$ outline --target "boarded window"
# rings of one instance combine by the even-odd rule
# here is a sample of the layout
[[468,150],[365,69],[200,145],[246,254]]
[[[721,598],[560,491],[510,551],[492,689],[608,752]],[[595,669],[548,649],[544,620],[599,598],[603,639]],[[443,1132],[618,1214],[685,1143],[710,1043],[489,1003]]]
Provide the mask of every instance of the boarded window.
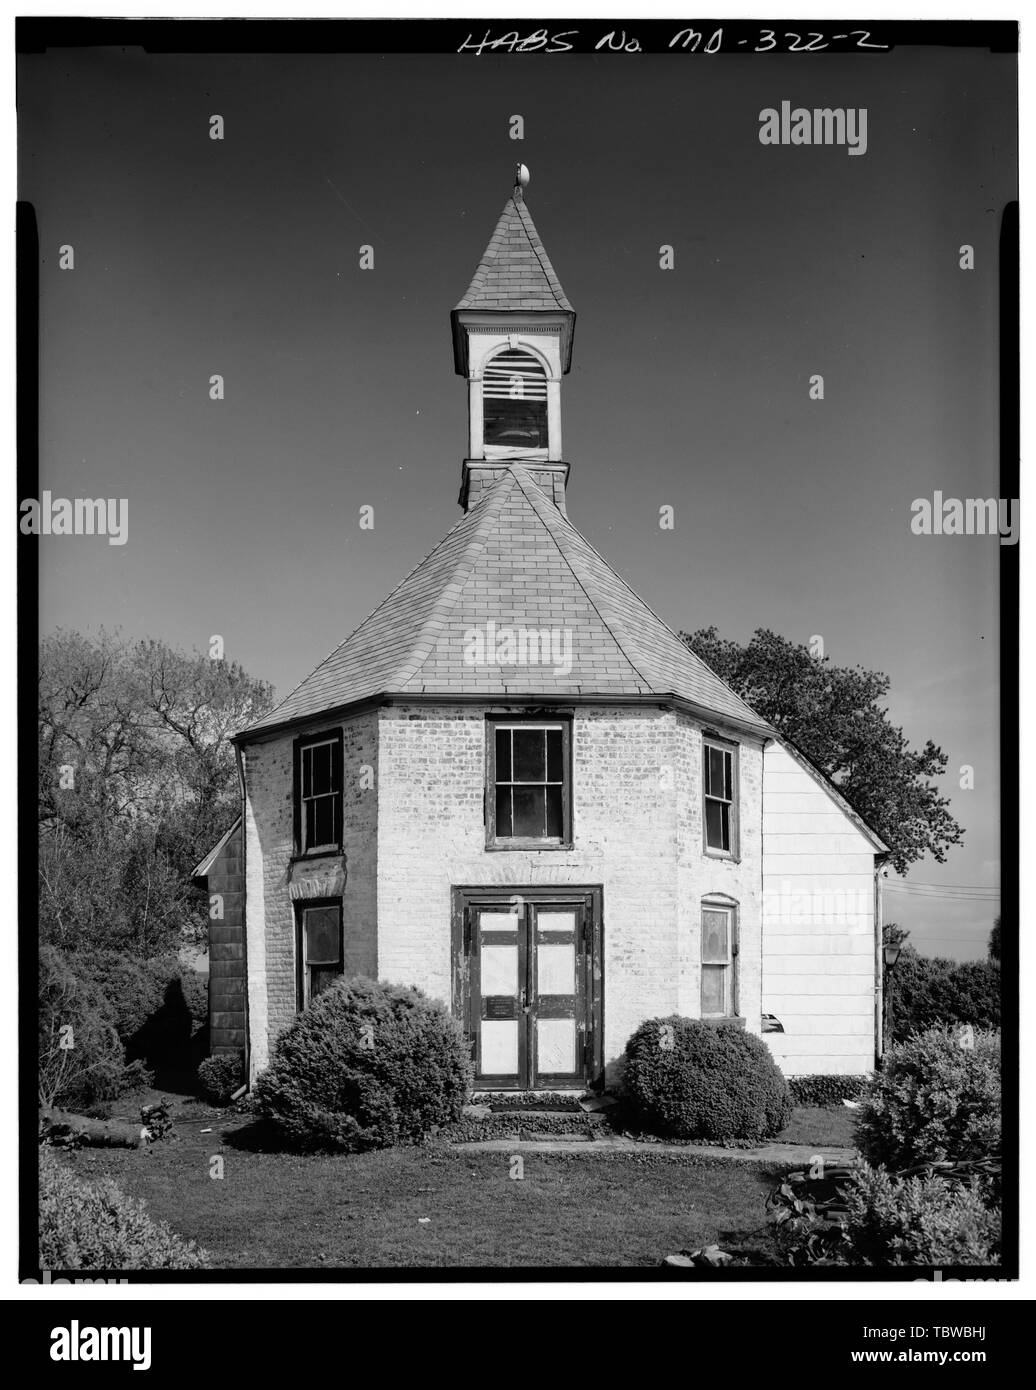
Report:
[[548,443],[546,375],[542,366],[532,354],[521,350],[506,350],[493,358],[485,367],[483,381],[484,444],[516,449],[545,449]]
[[733,855],[735,834],[734,773],[734,761],[733,750],[707,741],[703,745],[705,845],[707,849]]
[[344,960],[342,910],[339,902],[299,906],[298,913],[298,1008],[303,1009],[344,972]]
[[734,942],[735,920],[733,909],[706,904],[702,910],[701,945],[701,1013],[703,1017],[729,1016],[735,1013],[736,984],[734,976],[736,951]]

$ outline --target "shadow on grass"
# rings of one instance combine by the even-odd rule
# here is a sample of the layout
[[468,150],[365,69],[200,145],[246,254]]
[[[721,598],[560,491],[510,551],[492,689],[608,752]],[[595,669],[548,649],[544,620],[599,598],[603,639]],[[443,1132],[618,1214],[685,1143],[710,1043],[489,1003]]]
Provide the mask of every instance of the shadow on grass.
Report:
[[228,1125],[221,1130],[221,1139],[227,1148],[255,1154],[275,1154],[296,1155],[301,1151],[290,1146],[271,1121],[262,1116],[255,1116],[235,1126]]

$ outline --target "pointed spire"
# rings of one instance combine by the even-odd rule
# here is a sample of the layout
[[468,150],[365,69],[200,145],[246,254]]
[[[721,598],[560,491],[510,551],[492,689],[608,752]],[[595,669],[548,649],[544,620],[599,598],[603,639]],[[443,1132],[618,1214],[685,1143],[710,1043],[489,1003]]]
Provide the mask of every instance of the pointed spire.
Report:
[[519,163],[514,188],[507,202],[466,294],[456,306],[457,310],[562,312],[574,313],[544,248],[525,202],[524,191],[529,181],[529,170]]

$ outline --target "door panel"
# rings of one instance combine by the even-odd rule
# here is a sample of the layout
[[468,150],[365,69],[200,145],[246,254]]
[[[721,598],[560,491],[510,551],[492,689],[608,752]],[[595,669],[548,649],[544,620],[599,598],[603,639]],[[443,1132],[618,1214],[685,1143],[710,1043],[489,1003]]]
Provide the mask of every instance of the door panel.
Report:
[[586,921],[590,904],[584,903],[575,909],[550,903],[529,903],[528,910],[530,940],[535,958],[534,1040],[533,1061],[535,1073],[534,1084],[539,1086],[570,1085],[582,1079],[583,1067],[580,1043],[584,1044],[588,1025],[586,1002]]
[[527,1064],[527,1033],[520,1003],[526,952],[521,915],[507,904],[474,907],[471,914],[474,920],[472,942],[475,955],[471,972],[472,984],[479,1002],[475,1031],[476,1061],[480,1072],[494,1087],[509,1088],[518,1085]]
[[601,1016],[600,889],[525,889],[499,897],[484,889],[454,889],[454,1012],[462,1019],[471,1042],[477,1087],[484,1090],[573,1088],[591,1083],[599,1069]]

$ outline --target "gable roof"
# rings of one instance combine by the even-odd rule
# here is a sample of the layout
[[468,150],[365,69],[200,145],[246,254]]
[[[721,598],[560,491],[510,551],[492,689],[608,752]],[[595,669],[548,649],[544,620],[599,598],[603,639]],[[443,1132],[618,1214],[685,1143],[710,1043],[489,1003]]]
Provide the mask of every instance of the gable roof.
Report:
[[[675,700],[697,713],[769,738],[775,732],[729,687],[634,593],[543,492],[525,466],[509,464],[480,503],[463,517],[366,620],[273,711],[237,736],[240,740],[380,696],[534,697],[548,701],[590,697]],[[524,664],[474,663],[473,632],[487,633],[490,621],[499,628],[556,633],[562,660]]]
[[574,313],[548,257],[525,203],[520,188],[516,189],[506,204],[467,291],[454,310],[516,311],[562,311]]
[[230,827],[220,838],[214,846],[193,869],[191,875],[192,879],[202,879],[207,878],[220,854],[242,825],[242,818],[239,814]]

